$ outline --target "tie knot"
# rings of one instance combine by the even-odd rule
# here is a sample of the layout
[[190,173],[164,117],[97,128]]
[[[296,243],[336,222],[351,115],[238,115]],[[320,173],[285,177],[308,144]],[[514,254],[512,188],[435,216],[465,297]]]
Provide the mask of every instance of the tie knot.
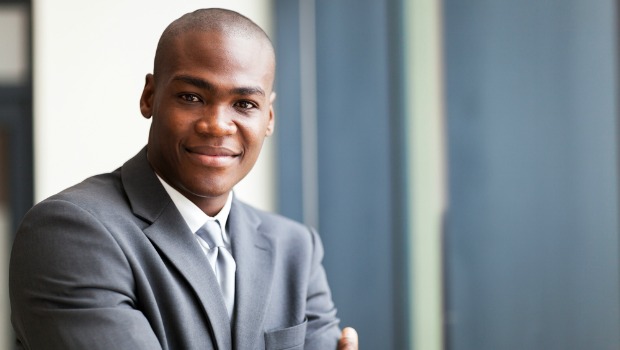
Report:
[[210,249],[218,247],[224,246],[220,224],[217,220],[209,220],[195,233],[200,237],[208,244]]

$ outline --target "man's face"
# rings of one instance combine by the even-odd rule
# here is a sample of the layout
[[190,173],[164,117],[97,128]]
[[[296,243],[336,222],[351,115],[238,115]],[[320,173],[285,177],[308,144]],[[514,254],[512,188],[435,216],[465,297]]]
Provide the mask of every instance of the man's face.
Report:
[[190,32],[177,37],[164,53],[163,64],[154,76],[149,74],[140,103],[142,113],[146,118],[153,117],[147,149],[149,162],[159,176],[210,215],[216,214],[224,204],[230,190],[251,170],[261,150],[264,139],[273,132],[273,102],[275,95],[272,91],[274,64],[272,53],[265,42],[255,39],[231,36],[215,32]]

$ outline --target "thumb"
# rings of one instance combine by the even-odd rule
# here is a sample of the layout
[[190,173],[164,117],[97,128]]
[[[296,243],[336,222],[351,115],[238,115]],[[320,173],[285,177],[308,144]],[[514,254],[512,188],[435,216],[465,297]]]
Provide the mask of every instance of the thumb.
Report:
[[342,330],[341,337],[338,343],[338,350],[358,350],[358,335],[354,328],[347,327]]

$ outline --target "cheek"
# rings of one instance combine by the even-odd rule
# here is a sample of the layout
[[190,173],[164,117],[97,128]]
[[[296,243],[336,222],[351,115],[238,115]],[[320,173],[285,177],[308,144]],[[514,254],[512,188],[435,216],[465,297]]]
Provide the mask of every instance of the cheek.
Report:
[[266,137],[266,128],[262,126],[258,128],[257,127],[248,129],[240,129],[241,134],[247,150],[253,153],[258,153],[262,147],[264,140]]
[[160,115],[157,117],[153,116],[153,123],[156,123],[159,132],[158,134],[162,137],[172,138],[177,137],[191,131],[193,127],[193,125],[190,118],[181,118],[174,115]]
[[237,120],[236,123],[238,127],[239,132],[242,133],[243,137],[247,143],[253,144],[254,146],[262,144],[264,140],[268,135],[268,131],[270,127],[270,122],[269,115],[264,115],[259,118],[247,120]]

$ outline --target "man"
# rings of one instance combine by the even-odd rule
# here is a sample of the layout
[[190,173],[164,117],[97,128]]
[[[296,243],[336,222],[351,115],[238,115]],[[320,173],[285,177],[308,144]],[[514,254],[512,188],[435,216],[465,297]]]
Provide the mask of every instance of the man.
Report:
[[139,106],[144,117],[152,119],[147,147],[114,172],[93,177],[36,205],[25,217],[16,236],[10,262],[10,291],[13,325],[21,349],[357,349],[357,335],[350,327],[341,333],[321,260],[323,252],[319,237],[312,229],[284,218],[255,209],[235,199],[231,189],[250,171],[260,152],[264,140],[274,129],[273,88],[275,65],[274,50],[266,34],[250,20],[234,12],[221,9],[205,9],[185,15],[166,28],[158,44],[153,74],[148,74]]

